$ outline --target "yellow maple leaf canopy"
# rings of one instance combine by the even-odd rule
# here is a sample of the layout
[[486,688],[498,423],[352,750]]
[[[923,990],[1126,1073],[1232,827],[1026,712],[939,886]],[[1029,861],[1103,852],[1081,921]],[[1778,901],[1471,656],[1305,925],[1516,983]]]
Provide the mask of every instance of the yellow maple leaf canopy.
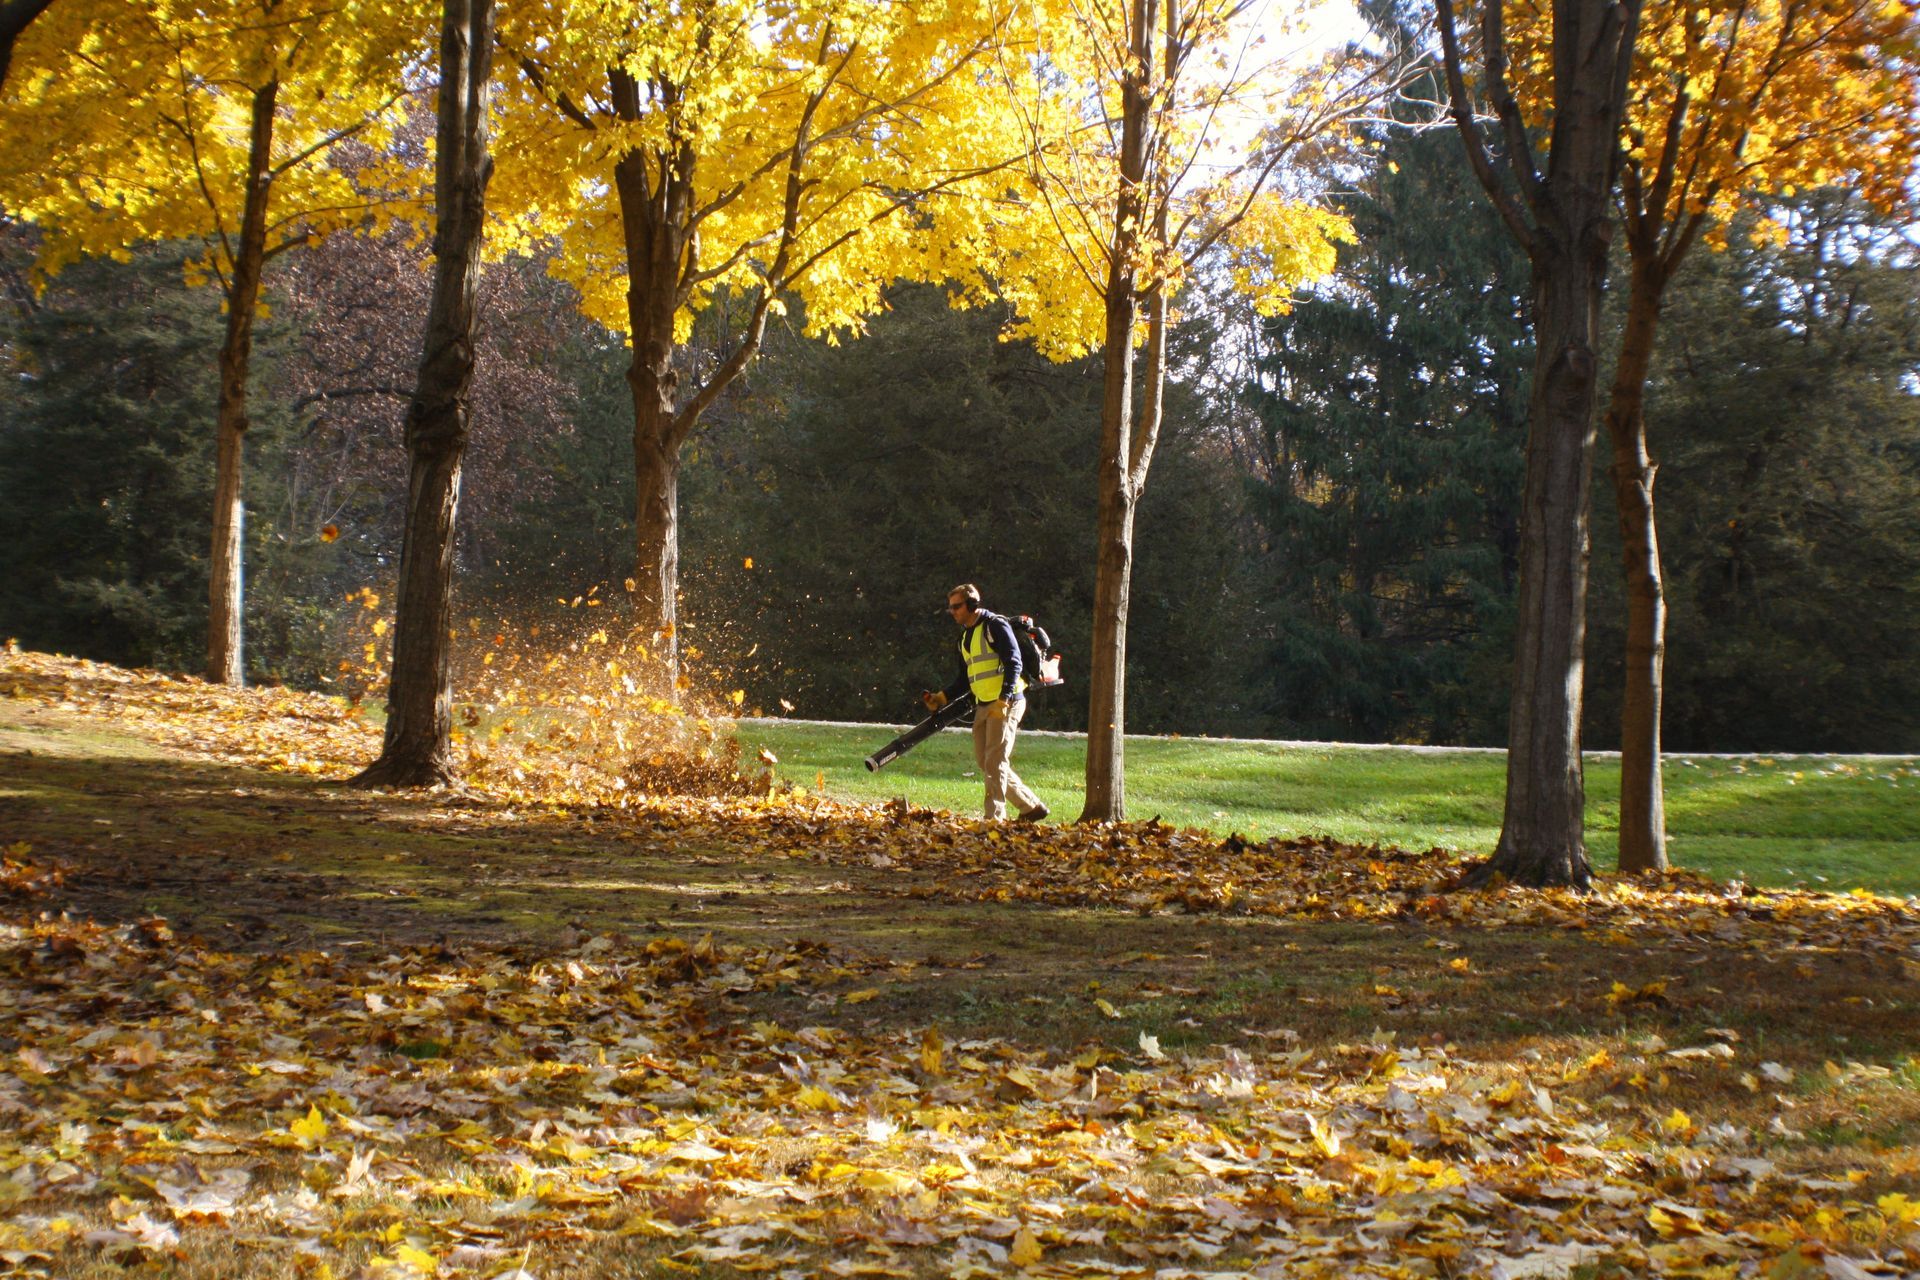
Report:
[[[1371,92],[1375,68],[1344,51],[1326,56],[1274,55],[1262,46],[1300,29],[1317,6],[1308,2],[1261,12],[1230,0],[1199,0],[1172,8],[1173,31],[1152,38],[1167,45],[1166,62],[1145,73],[1150,97],[1144,177],[1131,184],[1121,163],[1124,68],[1134,62],[1134,34],[1119,12],[1066,5],[1041,26],[1036,57],[1002,64],[1009,91],[1034,144],[1019,198],[999,213],[990,242],[996,280],[1021,317],[1012,331],[1055,359],[1077,358],[1099,346],[1115,257],[1136,291],[1177,293],[1210,254],[1222,258],[1231,284],[1268,316],[1286,310],[1299,287],[1328,275],[1335,267],[1335,245],[1353,239],[1347,220],[1308,195],[1281,191],[1276,180],[1303,142],[1337,131]],[[1117,234],[1113,215],[1129,188],[1141,203],[1139,217]]]
[[[320,0],[255,0],[219,7],[123,0],[70,0],[49,10],[22,38],[0,107],[0,205],[44,231],[38,268],[43,278],[87,254],[125,259],[144,241],[204,238],[210,247],[196,274],[226,273],[246,193],[250,122],[256,92],[273,85],[271,252],[347,226],[374,226],[410,209],[403,190],[382,191],[390,178],[415,188],[392,163],[374,163],[393,141],[407,87],[403,68],[420,54],[433,27],[428,10],[415,2],[356,6],[351,16]],[[336,164],[338,144],[350,139],[364,145],[353,168]]]
[[[809,335],[857,331],[892,279],[974,278],[965,227],[945,228],[942,215],[978,194],[1022,144],[1014,120],[994,103],[991,51],[1018,36],[1019,14],[1002,0],[907,4],[898,0],[823,0],[797,4],[728,0],[693,5],[542,0],[503,13],[500,32],[508,63],[522,72],[503,87],[494,198],[527,214],[515,233],[525,241],[548,236],[562,247],[551,268],[580,291],[586,313],[615,330],[631,330],[629,264],[669,273],[678,290],[673,342],[687,342],[695,313],[728,291],[788,293],[802,300]],[[655,213],[690,234],[684,258],[656,263],[660,245],[634,242],[633,214],[613,198],[615,171],[623,162],[643,169],[647,197],[684,203]]]

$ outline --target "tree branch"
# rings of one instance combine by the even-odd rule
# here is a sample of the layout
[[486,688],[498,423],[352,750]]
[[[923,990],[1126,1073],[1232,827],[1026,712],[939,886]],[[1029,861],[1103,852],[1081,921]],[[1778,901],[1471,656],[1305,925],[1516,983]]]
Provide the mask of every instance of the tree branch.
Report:
[[317,403],[371,396],[389,396],[403,400],[412,394],[411,388],[386,385],[355,386],[311,392],[296,399],[289,408],[296,414],[308,407]]
[[1512,194],[1504,189],[1472,114],[1462,71],[1452,0],[1435,0],[1438,11],[1438,28],[1442,43],[1443,64],[1448,90],[1450,112],[1461,135],[1471,167],[1517,243],[1530,254],[1534,251],[1536,237]]
[[590,116],[575,104],[565,92],[555,92],[550,88],[543,68],[529,55],[517,53],[508,47],[504,39],[496,39],[499,46],[513,58],[535,89],[565,116],[584,130],[595,130],[597,126]]
[[325,136],[279,164],[271,167],[268,172],[269,179],[275,178],[299,165],[315,155],[366,130],[381,115],[407,94],[404,89],[391,96],[374,111],[359,121]]
[[[1147,362],[1137,424],[1130,443],[1125,482],[1132,500],[1137,501],[1143,492],[1164,415],[1166,340],[1168,305],[1168,291],[1160,281],[1147,297],[1148,337],[1144,357]],[[1162,200],[1155,233],[1164,235],[1166,230],[1166,202]],[[1127,350],[1123,357],[1132,360],[1132,351]]]
[[1506,134],[1509,167],[1515,175],[1522,197],[1530,207],[1538,207],[1542,194],[1543,182],[1535,160],[1524,117],[1507,80],[1507,55],[1504,33],[1504,7],[1500,0],[1482,0],[1482,55],[1486,68],[1489,95]]
[[[1632,71],[1642,0],[1617,0],[1607,8],[1604,22],[1610,26],[1617,18],[1621,26],[1614,36],[1611,55],[1614,59],[1614,80],[1606,118],[1611,123],[1611,158],[1607,174],[1607,186],[1610,191],[1616,182],[1623,161],[1624,149],[1621,144],[1621,125],[1625,120],[1630,92]],[[1603,38],[1603,48],[1608,42]]]

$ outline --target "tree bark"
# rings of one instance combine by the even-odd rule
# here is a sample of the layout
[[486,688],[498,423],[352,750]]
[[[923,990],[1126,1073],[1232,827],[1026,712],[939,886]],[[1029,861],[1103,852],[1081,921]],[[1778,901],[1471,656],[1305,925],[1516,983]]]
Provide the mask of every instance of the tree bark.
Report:
[[1515,657],[1509,725],[1507,788],[1502,830],[1492,857],[1462,879],[1469,888],[1504,878],[1521,884],[1587,887],[1592,879],[1584,841],[1584,782],[1580,735],[1592,460],[1600,303],[1613,231],[1611,206],[1640,10],[1639,0],[1553,0],[1553,112],[1544,165],[1535,153],[1545,122],[1526,120],[1506,78],[1507,55],[1501,5],[1481,6],[1482,83],[1501,125],[1500,164],[1484,139],[1463,76],[1452,0],[1436,0],[1451,110],[1473,169],[1531,264],[1536,345],[1522,514]]
[[250,426],[247,401],[252,334],[265,258],[266,233],[272,183],[271,152],[278,83],[275,78],[253,93],[246,191],[238,242],[229,246],[230,263],[226,291],[227,316],[219,360],[215,493],[210,554],[209,623],[207,678],[216,683],[243,685],[244,541],[243,455],[245,438]]
[[1614,383],[1606,416],[1612,451],[1611,471],[1621,540],[1627,611],[1621,739],[1621,797],[1619,835],[1619,870],[1626,873],[1662,872],[1668,868],[1664,814],[1661,743],[1665,615],[1664,585],[1657,538],[1653,489],[1656,470],[1648,449],[1644,404],[1664,281],[1657,265],[1636,262]]
[[32,22],[52,4],[53,0],[5,0],[0,6],[0,88],[4,86],[9,71],[14,46],[18,38]]
[[1607,414],[1627,609],[1621,723],[1621,801],[1618,869],[1627,874],[1667,870],[1661,742],[1666,610],[1654,504],[1655,467],[1648,446],[1644,401],[1664,290],[1706,221],[1706,211],[1720,187],[1711,182],[1696,208],[1684,200],[1674,209],[1672,182],[1680,168],[1687,100],[1683,95],[1671,104],[1668,130],[1657,162],[1639,158],[1627,171],[1620,193],[1631,263],[1629,299]]
[[1587,886],[1592,877],[1584,842],[1584,782],[1580,735],[1594,410],[1598,367],[1595,349],[1605,257],[1570,253],[1548,244],[1537,254],[1534,275],[1536,352],[1521,527],[1521,553],[1512,697],[1508,737],[1508,772],[1502,831],[1492,858],[1472,878],[1483,884],[1497,875],[1524,884]]
[[[1124,738],[1126,631],[1133,552],[1134,519],[1139,489],[1135,463],[1133,336],[1141,305],[1136,262],[1146,205],[1147,133],[1155,59],[1154,35],[1158,10],[1154,0],[1130,0],[1133,58],[1123,80],[1119,185],[1108,262],[1102,347],[1103,385],[1096,550],[1096,573],[1090,681],[1085,803],[1079,821],[1123,821],[1125,816]],[[1164,367],[1150,360],[1149,378],[1164,376]],[[1147,399],[1157,408],[1156,388],[1148,386]]]
[[450,782],[454,776],[451,743],[451,629],[453,556],[463,454],[470,428],[476,298],[484,230],[484,200],[493,165],[488,152],[487,104],[492,52],[493,0],[445,0],[438,105],[434,289],[417,383],[405,426],[410,475],[396,611],[395,641],[383,754],[354,780],[357,785],[424,786]]
[[[685,438],[691,423],[679,413],[674,318],[682,302],[681,276],[688,245],[692,192],[690,161],[685,158],[650,173],[650,153],[634,150],[615,165],[615,190],[621,214],[628,270],[627,308],[633,355],[626,375],[634,405],[634,449],[636,486],[634,587],[631,594],[636,628],[651,639],[654,656],[660,660],[666,696],[671,697],[678,674],[677,598],[678,594],[677,477]],[[614,73],[615,102],[635,98],[630,114],[638,117],[637,85],[620,73]]]
[[[1090,673],[1088,736],[1084,805],[1079,821],[1123,821],[1125,816],[1124,734],[1126,641],[1136,503],[1128,478],[1127,449],[1133,394],[1131,335],[1135,307],[1130,289],[1121,296],[1110,295],[1108,306],[1108,343],[1103,391],[1096,548],[1096,574]],[[1111,346],[1119,334],[1117,351]]]
[[680,443],[650,410],[654,402],[650,390],[635,389],[636,571],[633,599],[637,625],[652,638],[652,653],[662,663],[661,678],[670,688],[678,676],[677,600],[678,564],[677,479],[681,456]]

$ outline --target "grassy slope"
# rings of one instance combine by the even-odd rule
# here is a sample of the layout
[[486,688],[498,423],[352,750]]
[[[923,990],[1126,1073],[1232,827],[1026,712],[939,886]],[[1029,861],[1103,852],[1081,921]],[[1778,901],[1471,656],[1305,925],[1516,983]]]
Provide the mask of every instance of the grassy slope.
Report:
[[[1324,833],[1340,840],[1421,849],[1437,845],[1476,854],[1488,851],[1499,834],[1505,763],[1497,752],[1429,754],[1374,748],[1296,748],[1228,741],[1153,738],[1128,741],[1129,816],[1259,836]],[[1666,770],[1670,851],[1676,864],[1767,886],[1862,887],[1902,894],[1920,894],[1920,761],[1810,759],[1784,757],[1678,758]],[[881,800],[903,795],[915,804],[971,812],[981,799],[967,735],[950,731],[877,774],[867,773],[862,759],[887,741],[886,730],[761,723],[740,726],[747,758],[764,746],[779,757],[781,777],[840,795]],[[1017,767],[1062,820],[1076,817],[1082,801],[1083,742],[1080,738],[1026,735],[1020,742]],[[1589,845],[1598,864],[1611,868],[1617,849],[1618,767],[1613,759],[1595,759],[1588,766]]]

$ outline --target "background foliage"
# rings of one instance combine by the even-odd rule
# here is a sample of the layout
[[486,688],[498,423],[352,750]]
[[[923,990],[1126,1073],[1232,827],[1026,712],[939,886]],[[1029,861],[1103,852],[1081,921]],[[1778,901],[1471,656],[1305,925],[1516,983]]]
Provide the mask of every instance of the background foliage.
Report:
[[192,666],[203,644],[208,602],[202,515],[211,507],[215,371],[208,355],[219,342],[220,318],[212,297],[179,286],[184,251],[162,247],[138,254],[124,265],[93,259],[76,266],[57,289],[13,312],[4,337],[8,376],[0,393],[0,540],[10,566],[0,577],[0,626],[36,645],[139,664]]
[[[1497,744],[1504,724],[1522,407],[1524,272],[1469,189],[1450,138],[1395,131],[1374,152],[1327,158],[1355,180],[1343,207],[1361,232],[1333,286],[1274,321],[1210,301],[1202,281],[1177,336],[1166,439],[1143,505],[1130,636],[1130,724],[1145,731]],[[935,288],[897,286],[863,337],[832,345],[803,338],[799,315],[770,333],[766,358],[716,406],[682,478],[685,636],[698,677],[745,691],[747,708],[819,718],[905,718],[915,690],[950,678],[952,630],[937,608],[954,581],[978,581],[996,606],[1035,614],[1056,634],[1073,680],[1089,634],[1098,372],[998,339],[1005,313],[951,309]],[[1778,204],[1779,243],[1735,231],[1728,252],[1694,257],[1669,294],[1666,344],[1649,396],[1672,610],[1666,734],[1672,750],[1910,750],[1920,747],[1920,501],[1920,299],[1911,246],[1850,199],[1820,190]],[[0,630],[26,644],[123,662],[190,668],[204,617],[206,515],[217,311],[182,282],[182,250],[154,250],[122,263],[83,261],[42,296],[14,286],[0,329],[0,525],[14,568],[0,580]],[[361,606],[345,597],[392,577],[404,470],[398,424],[423,288],[424,245],[397,233],[336,239],[284,257],[268,278],[273,321],[259,339],[257,477],[249,518],[254,676],[324,688]],[[616,612],[633,547],[628,351],[589,320],[536,256],[489,268],[475,442],[463,509],[461,611],[535,620],[598,585]],[[1595,525],[1587,742],[1612,745],[1618,710],[1618,535],[1604,519]],[[723,301],[701,314],[689,358],[728,349],[738,314]],[[1036,706],[1035,724],[1074,729],[1085,720],[1084,681]],[[5,243],[10,282],[23,281],[27,246],[17,231]]]

